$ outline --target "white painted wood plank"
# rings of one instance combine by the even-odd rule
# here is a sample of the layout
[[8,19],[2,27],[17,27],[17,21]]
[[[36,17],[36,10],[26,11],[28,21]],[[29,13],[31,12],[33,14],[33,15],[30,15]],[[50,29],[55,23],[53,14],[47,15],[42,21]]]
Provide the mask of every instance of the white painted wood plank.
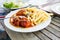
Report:
[[52,33],[56,36],[60,38],[60,32],[56,30],[50,26],[49,25],[46,29]]
[[42,32],[53,40],[60,40],[60,38],[58,38],[46,30],[45,29],[40,32]]
[[6,31],[12,40],[41,40],[37,37],[32,33],[22,33],[14,32],[6,28]]
[[40,40],[52,40],[50,39],[42,33],[40,32],[34,32],[34,34],[38,36],[40,38],[42,39]]
[[60,27],[60,24],[54,21],[50,22]]
[[60,20],[60,17],[54,17],[59,20]]
[[51,26],[51,27],[59,32],[60,32],[60,28],[52,24],[48,25]]
[[60,18],[53,18],[52,20],[60,24]]

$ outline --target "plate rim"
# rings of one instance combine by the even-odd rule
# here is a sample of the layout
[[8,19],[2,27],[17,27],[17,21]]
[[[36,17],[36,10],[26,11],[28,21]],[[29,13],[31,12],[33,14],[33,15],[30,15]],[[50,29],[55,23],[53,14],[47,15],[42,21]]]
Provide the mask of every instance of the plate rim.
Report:
[[59,13],[60,12],[56,10],[56,7],[60,7],[59,6],[60,3],[57,3],[51,6],[51,10],[57,14],[60,15]]

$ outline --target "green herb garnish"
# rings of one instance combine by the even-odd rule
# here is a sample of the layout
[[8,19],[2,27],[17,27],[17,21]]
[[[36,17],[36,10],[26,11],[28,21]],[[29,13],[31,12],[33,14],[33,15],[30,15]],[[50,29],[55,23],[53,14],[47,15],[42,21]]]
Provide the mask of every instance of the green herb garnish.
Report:
[[10,8],[18,8],[20,7],[12,2],[9,3],[4,3],[3,5],[4,7],[12,9]]

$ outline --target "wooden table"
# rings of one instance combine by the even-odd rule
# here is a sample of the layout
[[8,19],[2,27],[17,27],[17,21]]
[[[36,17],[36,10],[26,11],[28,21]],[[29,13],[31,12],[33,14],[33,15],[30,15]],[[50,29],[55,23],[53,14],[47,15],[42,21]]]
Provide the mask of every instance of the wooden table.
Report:
[[[14,32],[6,28],[5,27],[7,34],[8,32],[9,37],[10,35],[11,40],[60,40],[60,17],[56,17],[52,18],[52,21],[50,25],[44,29],[36,32],[28,33],[22,33]],[[4,27],[3,23],[2,21],[2,24]]]

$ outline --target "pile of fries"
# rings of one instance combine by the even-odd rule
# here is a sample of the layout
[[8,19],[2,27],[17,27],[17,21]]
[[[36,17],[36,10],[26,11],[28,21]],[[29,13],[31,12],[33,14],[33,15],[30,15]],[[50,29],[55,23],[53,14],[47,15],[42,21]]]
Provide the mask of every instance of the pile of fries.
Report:
[[50,14],[42,10],[35,7],[31,7],[30,9],[29,7],[24,9],[28,10],[29,14],[30,13],[28,17],[28,19],[30,19],[33,23],[34,24],[38,24],[42,22],[47,20],[49,18]]

